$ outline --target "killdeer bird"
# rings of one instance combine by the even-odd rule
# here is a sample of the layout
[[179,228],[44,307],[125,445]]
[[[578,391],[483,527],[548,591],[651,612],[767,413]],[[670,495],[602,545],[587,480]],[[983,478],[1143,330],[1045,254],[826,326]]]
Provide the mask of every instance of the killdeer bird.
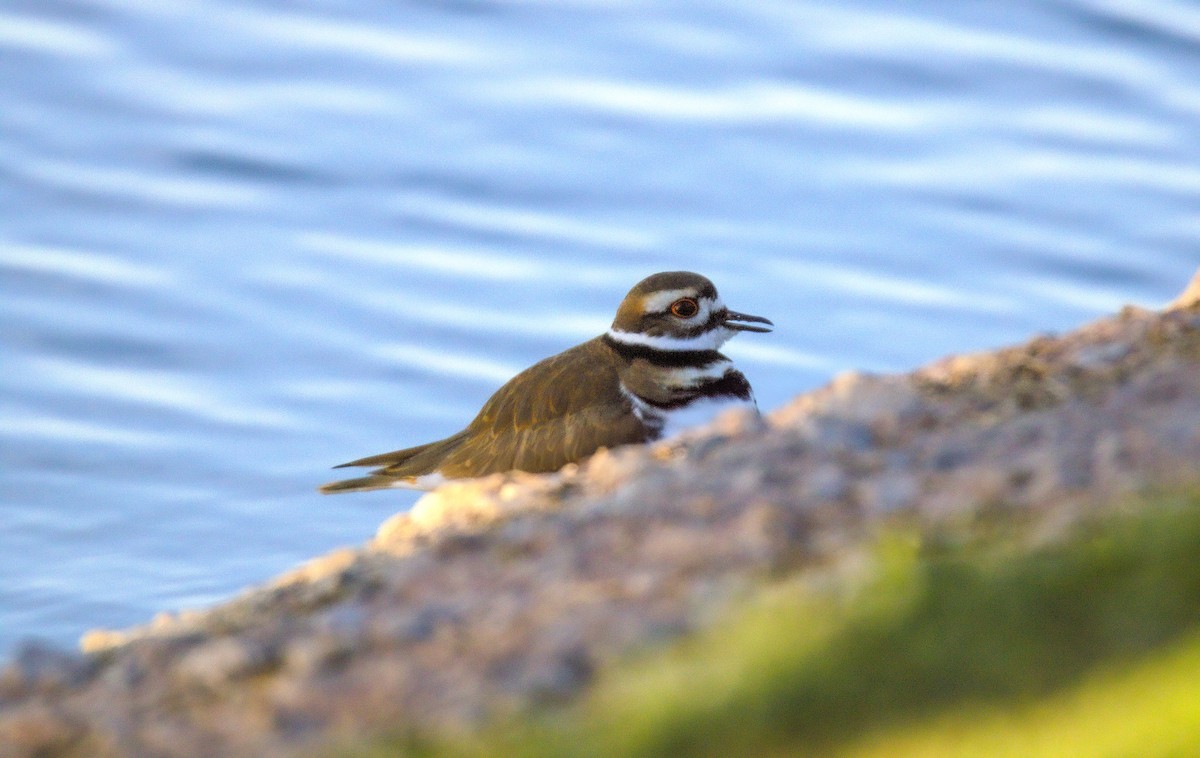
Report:
[[652,275],[635,285],[622,302],[608,332],[539,362],[514,377],[494,393],[471,423],[462,431],[436,442],[355,460],[337,467],[378,467],[368,476],[329,483],[319,489],[331,493],[398,487],[428,489],[447,479],[467,478],[511,470],[547,472],[587,457],[601,448],[658,440],[705,421],[731,406],[757,409],[748,380],[718,348],[739,331],[770,332],[770,320],[728,310],[709,279],[691,272],[665,272]]

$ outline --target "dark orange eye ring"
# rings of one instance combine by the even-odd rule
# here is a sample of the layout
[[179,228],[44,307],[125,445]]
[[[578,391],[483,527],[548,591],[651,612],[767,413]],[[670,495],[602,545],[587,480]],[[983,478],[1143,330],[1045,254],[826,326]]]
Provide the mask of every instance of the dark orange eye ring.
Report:
[[688,297],[675,301],[670,307],[670,312],[677,317],[687,319],[696,315],[700,310],[698,302],[693,298]]

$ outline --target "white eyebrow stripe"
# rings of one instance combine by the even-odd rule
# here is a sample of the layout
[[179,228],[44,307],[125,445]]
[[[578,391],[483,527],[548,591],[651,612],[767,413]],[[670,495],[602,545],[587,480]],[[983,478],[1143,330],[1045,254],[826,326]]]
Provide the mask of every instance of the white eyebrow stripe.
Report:
[[698,313],[687,321],[694,323],[706,323],[712,314],[725,310],[725,306],[719,295],[715,298],[696,295],[693,290],[685,289],[659,292],[643,301],[643,313],[666,312],[669,306],[679,299],[685,297],[691,297],[697,300],[699,308]]
[[672,303],[681,298],[689,297],[697,298],[695,290],[691,288],[669,290],[658,292],[643,299],[643,312],[647,313],[662,312],[666,311]]

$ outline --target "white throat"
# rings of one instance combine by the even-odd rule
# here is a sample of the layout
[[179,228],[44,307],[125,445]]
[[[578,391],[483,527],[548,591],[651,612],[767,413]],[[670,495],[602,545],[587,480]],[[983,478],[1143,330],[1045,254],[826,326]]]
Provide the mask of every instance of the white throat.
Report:
[[610,338],[622,344],[634,346],[643,346],[666,351],[698,351],[717,350],[735,334],[735,330],[720,326],[709,331],[687,338],[659,335],[650,335],[610,328],[607,333]]

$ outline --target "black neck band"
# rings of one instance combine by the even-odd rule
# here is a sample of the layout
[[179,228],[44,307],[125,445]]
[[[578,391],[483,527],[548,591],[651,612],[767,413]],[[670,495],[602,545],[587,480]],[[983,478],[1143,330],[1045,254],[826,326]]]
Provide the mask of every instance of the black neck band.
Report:
[[603,341],[623,358],[630,361],[641,359],[662,367],[700,367],[728,359],[717,350],[667,350],[644,345],[625,343],[607,333],[602,336]]

